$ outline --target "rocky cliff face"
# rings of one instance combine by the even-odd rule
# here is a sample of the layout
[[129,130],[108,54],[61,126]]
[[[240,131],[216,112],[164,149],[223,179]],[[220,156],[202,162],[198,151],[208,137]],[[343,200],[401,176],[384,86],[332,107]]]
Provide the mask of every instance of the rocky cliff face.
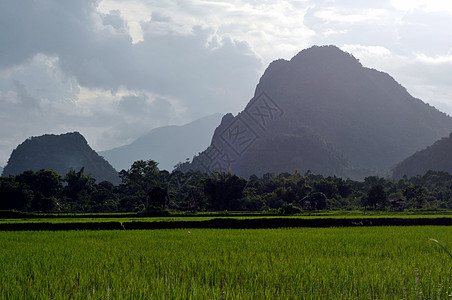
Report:
[[28,139],[21,144],[13,151],[3,172],[3,176],[12,175],[17,175],[27,170],[31,170],[38,171],[42,169],[52,169],[59,174],[63,176],[72,168],[76,171],[78,171],[85,166],[85,174],[90,174],[99,182],[106,180],[116,184],[120,182],[118,174],[110,164],[96,153],[88,144],[85,138],[79,132],[73,132],[60,135],[45,135],[37,137],[32,137]]
[[314,47],[299,52],[291,61],[278,60],[271,63],[261,78],[254,96],[242,112],[236,116],[226,115],[215,132],[210,146],[192,160],[191,168],[207,171],[226,170],[245,176],[270,172],[292,172],[296,169],[303,171],[309,170],[325,175],[335,175],[359,179],[368,175],[386,175],[395,164],[415,151],[423,148],[452,131],[452,118],[412,96],[388,74],[364,67],[351,55],[334,46]]
[[420,175],[424,175],[428,170],[441,171],[445,171],[452,174],[452,132],[449,137],[445,137],[437,141],[432,145],[410,156],[398,164],[393,170],[393,177],[397,179],[401,178],[405,175],[409,177]]

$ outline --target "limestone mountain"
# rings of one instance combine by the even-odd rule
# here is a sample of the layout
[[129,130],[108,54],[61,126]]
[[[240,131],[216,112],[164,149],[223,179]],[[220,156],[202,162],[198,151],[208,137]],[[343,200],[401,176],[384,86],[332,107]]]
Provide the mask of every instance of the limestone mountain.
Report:
[[207,147],[211,141],[212,135],[215,128],[221,119],[221,114],[214,114],[202,118],[181,126],[166,126],[157,128],[152,130],[147,134],[139,138],[130,144],[98,153],[110,162],[116,170],[129,169],[134,161],[151,159],[159,163],[158,168],[172,171],[175,165],[180,162],[185,162],[186,159],[192,157]]
[[88,144],[85,138],[77,132],[58,135],[48,134],[37,137],[32,137],[26,140],[13,151],[3,171],[3,176],[13,175],[17,175],[27,170],[31,170],[38,171],[42,169],[51,169],[63,176],[72,168],[78,172],[83,166],[85,174],[91,174],[96,180],[96,182],[109,181],[114,184],[118,184],[120,180],[117,171],[104,159],[95,152]]
[[445,171],[452,174],[452,132],[448,138],[445,137],[437,141],[432,145],[420,151],[418,151],[401,162],[393,169],[393,177],[397,179],[401,178],[405,175],[409,177],[419,175],[423,175],[430,170],[437,171]]
[[190,167],[207,171],[231,169],[235,173],[245,176],[275,171],[275,166],[280,170],[291,172],[295,169],[317,171],[325,175],[335,175],[354,178],[361,178],[368,175],[387,174],[395,164],[414,152],[423,148],[452,131],[452,118],[412,96],[388,74],[364,67],[356,58],[334,46],[315,46],[300,52],[289,61],[279,59],[270,64],[259,81],[254,96],[242,112],[236,116],[226,115],[216,130],[210,146],[194,159]]

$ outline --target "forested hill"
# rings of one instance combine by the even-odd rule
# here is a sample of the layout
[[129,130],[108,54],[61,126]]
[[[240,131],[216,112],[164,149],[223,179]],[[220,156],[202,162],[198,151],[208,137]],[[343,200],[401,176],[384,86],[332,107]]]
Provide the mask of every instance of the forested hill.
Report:
[[388,74],[364,67],[356,58],[334,46],[314,46],[299,53],[289,61],[280,59],[271,63],[259,81],[254,96],[243,111],[236,116],[229,115],[216,130],[211,146],[193,160],[192,165],[183,167],[213,171],[231,169],[233,173],[245,176],[255,173],[259,175],[268,172],[292,172],[297,169],[304,173],[307,169],[325,175],[336,175],[358,179],[371,175],[387,175],[395,164],[417,151],[424,148],[452,131],[452,118],[414,97]]
[[60,135],[55,135],[49,134],[37,137],[32,137],[26,140],[13,151],[3,172],[3,176],[13,175],[17,175],[27,170],[31,170],[38,171],[42,169],[51,169],[63,176],[72,168],[77,172],[83,167],[85,167],[84,174],[90,174],[99,182],[106,180],[114,184],[119,184],[119,177],[117,171],[104,159],[95,152],[88,144],[85,138],[79,132],[73,132]]
[[1,175],[3,171],[3,167],[0,166],[0,175]]
[[425,174],[428,170],[441,171],[445,171],[452,174],[452,132],[448,138],[443,138],[437,141],[432,145],[412,155],[401,162],[393,169],[393,177],[397,179],[401,178],[405,175],[409,177]]

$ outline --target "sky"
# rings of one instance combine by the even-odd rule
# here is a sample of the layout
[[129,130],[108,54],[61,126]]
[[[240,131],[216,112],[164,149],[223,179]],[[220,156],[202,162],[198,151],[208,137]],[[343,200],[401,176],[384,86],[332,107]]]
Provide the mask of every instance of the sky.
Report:
[[383,0],[373,1],[339,0],[260,1],[182,0],[0,0],[0,166],[5,166],[12,150],[29,137],[50,133],[55,134],[77,131],[84,135],[93,149],[100,151],[127,144],[157,127],[173,124],[180,125],[217,112],[235,114],[242,110],[252,97],[260,77],[270,62],[282,58],[288,60],[300,51],[314,45],[335,45],[352,54],[365,66],[389,73],[414,96],[452,116],[452,1],[424,0]]

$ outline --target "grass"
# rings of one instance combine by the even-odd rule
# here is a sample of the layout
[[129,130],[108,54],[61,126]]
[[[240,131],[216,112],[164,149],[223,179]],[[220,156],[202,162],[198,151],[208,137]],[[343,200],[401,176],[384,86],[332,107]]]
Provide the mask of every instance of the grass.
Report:
[[449,227],[416,227],[318,228],[239,230],[205,229],[173,230],[34,232],[0,232],[0,299],[28,299],[41,298],[74,299],[133,299],[329,299],[388,299],[447,299],[452,290],[451,261],[441,248],[428,240],[432,238],[442,241],[444,247],[451,249],[452,233]]
[[436,240],[431,238],[430,241],[432,241],[439,245],[451,258],[452,256],[452,255],[447,248],[443,246],[440,242]]

